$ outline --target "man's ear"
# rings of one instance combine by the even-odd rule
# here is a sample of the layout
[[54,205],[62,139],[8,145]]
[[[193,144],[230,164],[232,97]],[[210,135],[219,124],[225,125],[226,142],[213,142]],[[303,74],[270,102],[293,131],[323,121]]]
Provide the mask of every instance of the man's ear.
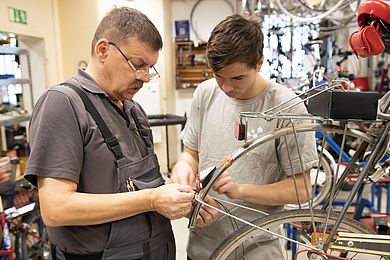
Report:
[[100,60],[104,60],[107,57],[109,48],[109,42],[107,39],[103,38],[99,40],[98,40],[96,44],[94,49],[96,57]]
[[262,56],[256,66],[256,70],[259,71],[260,71],[261,68],[263,63],[264,57],[265,56]]

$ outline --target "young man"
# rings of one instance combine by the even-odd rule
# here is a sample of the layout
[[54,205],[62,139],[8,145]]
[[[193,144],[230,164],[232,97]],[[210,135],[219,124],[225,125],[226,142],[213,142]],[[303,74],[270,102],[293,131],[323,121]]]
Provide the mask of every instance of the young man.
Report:
[[[243,141],[239,141],[235,138],[234,129],[239,113],[245,111],[261,112],[273,107],[296,95],[283,86],[265,79],[259,74],[263,61],[263,34],[258,20],[237,15],[232,15],[220,22],[212,32],[207,45],[207,57],[209,65],[214,74],[214,78],[201,83],[195,91],[188,120],[182,134],[185,149],[172,171],[173,182],[192,185],[197,172],[217,164],[237,148],[243,145]],[[314,135],[299,135],[298,144],[303,155],[303,169],[301,169],[298,155],[294,152],[295,142],[294,138],[266,143],[242,157],[230,167],[230,172],[221,176],[214,186],[215,192],[211,195],[219,197],[224,195],[233,200],[269,213],[282,209],[282,204],[297,203],[293,172],[296,178],[300,202],[307,200],[304,184],[304,177],[310,187],[309,171],[314,165],[317,159]],[[195,230],[191,231],[187,249],[188,257],[193,260],[208,259],[212,253],[227,236],[233,232],[233,225],[230,219],[203,205]],[[278,242],[268,237],[254,243],[253,249],[245,249],[247,259],[283,259],[284,255]],[[257,135],[271,131],[275,128],[277,119],[270,122],[259,120],[248,129],[248,138],[253,138]],[[260,213],[255,213],[232,206],[226,206],[232,214],[250,221],[260,217]],[[301,104],[287,111],[297,113],[306,113],[305,105]],[[288,150],[293,160],[291,165],[288,159]],[[210,204],[216,205],[215,201],[208,197]]]
[[[151,131],[144,110],[132,99],[145,82],[149,81],[157,73],[154,67],[162,46],[162,39],[156,28],[145,15],[134,9],[124,7],[114,9],[107,14],[99,24],[92,41],[91,57],[86,70],[79,70],[77,74],[65,82],[48,90],[37,102],[30,123],[30,138],[31,152],[25,178],[38,187],[42,217],[47,227],[50,242],[69,259],[110,259],[114,260],[127,259],[158,259],[175,260],[175,244],[169,219],[181,218],[190,212],[193,198],[193,190],[187,185],[171,184],[165,185],[160,173],[156,155],[154,154]],[[82,100],[82,93],[92,101],[92,107]],[[91,108],[96,107],[96,114]],[[102,120],[95,120],[100,116]]]

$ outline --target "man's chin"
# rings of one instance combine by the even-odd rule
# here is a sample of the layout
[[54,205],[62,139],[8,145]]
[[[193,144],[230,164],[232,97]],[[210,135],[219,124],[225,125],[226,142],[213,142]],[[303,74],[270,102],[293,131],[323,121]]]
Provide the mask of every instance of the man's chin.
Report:
[[231,98],[236,98],[236,94],[232,92],[228,93],[225,92],[226,95]]

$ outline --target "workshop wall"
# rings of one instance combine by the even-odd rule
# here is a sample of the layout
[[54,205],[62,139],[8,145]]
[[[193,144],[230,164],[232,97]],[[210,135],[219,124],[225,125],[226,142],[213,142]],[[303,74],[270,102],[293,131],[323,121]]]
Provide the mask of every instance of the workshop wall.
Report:
[[[2,0],[0,3],[0,29],[5,32],[17,34],[19,37],[21,47],[25,47],[30,49],[31,60],[33,71],[32,83],[34,87],[34,99],[36,100],[45,90],[49,86],[57,82],[61,74],[61,60],[59,48],[59,35],[57,9],[57,1],[51,0],[36,0],[32,1],[14,0]],[[15,8],[26,12],[27,24],[22,24],[9,21],[9,8]]]

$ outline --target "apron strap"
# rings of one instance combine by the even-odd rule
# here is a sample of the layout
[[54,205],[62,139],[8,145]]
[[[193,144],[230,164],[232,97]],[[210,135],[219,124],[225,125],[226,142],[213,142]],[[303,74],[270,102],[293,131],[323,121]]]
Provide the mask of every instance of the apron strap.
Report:
[[61,85],[66,85],[72,89],[79,95],[83,102],[86,109],[90,114],[96,123],[103,137],[105,142],[108,147],[114,154],[117,161],[123,158],[124,157],[123,155],[117,139],[111,132],[104,121],[95,107],[84,91],[74,85],[67,82],[65,82]]
[[[133,119],[136,126],[138,132],[143,141],[146,146],[147,149],[149,150],[153,145],[149,137],[148,130],[142,127],[142,126],[134,110],[132,109],[130,109],[131,116]],[[102,98],[102,102],[108,104],[110,104],[109,100],[105,99],[107,98]],[[116,108],[117,110],[117,107]],[[149,153],[150,155],[150,152]]]
[[152,143],[149,137],[148,131],[142,127],[134,110],[132,108],[130,111],[137,128],[138,131],[141,137],[146,145],[147,149],[148,148],[152,147]]

